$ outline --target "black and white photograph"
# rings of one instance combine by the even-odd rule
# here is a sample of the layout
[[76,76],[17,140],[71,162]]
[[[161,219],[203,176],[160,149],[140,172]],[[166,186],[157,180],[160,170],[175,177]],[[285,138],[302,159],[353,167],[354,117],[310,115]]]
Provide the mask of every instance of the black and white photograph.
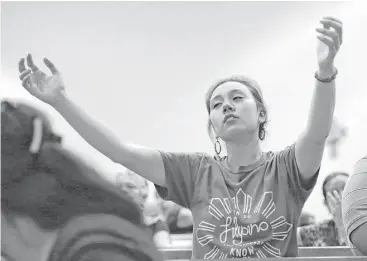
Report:
[[174,261],[235,259],[281,261],[367,261],[367,3],[363,1],[1,1],[1,87],[1,261]]

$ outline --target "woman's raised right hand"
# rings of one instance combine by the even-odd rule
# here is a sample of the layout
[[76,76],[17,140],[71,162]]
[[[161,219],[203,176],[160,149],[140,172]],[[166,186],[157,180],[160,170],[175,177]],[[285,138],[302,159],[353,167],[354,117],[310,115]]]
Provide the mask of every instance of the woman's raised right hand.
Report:
[[[19,67],[20,79],[22,82],[22,86],[31,94],[41,100],[51,105],[54,105],[64,93],[65,87],[62,79],[59,72],[54,65],[46,58],[44,58],[44,63],[50,70],[52,74],[51,77],[47,75],[38,68],[34,63],[31,54],[28,54],[26,59],[22,58],[19,63]],[[27,62],[28,69],[26,70],[25,59]]]

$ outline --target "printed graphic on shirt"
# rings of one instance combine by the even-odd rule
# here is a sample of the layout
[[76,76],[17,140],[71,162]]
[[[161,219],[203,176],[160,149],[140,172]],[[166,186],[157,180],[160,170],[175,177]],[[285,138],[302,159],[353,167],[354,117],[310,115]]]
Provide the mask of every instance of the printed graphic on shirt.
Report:
[[[253,258],[280,257],[285,240],[293,228],[292,224],[288,223],[284,216],[276,216],[276,204],[273,198],[273,192],[265,192],[258,202],[253,201],[253,197],[239,189],[235,197],[231,198],[212,198],[208,210],[207,219],[200,222],[195,231],[196,240],[199,244],[199,252],[205,251],[204,259],[243,258]],[[280,202],[280,204],[285,204],[285,202]]]

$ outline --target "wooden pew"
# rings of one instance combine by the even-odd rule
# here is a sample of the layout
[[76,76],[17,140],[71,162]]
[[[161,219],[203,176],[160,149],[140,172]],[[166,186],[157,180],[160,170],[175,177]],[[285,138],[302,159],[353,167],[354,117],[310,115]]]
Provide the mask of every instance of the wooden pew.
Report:
[[[299,247],[299,256],[302,257],[352,257],[353,254],[349,247]],[[166,248],[161,250],[166,261],[167,260],[186,260],[191,258],[192,253],[190,248],[182,248],[178,249],[172,248]],[[367,261],[367,257],[365,257],[365,261]]]
[[298,248],[299,252],[299,256],[302,257],[324,257],[331,256],[335,257],[340,256],[353,256],[353,254],[350,248],[351,247],[300,247]]

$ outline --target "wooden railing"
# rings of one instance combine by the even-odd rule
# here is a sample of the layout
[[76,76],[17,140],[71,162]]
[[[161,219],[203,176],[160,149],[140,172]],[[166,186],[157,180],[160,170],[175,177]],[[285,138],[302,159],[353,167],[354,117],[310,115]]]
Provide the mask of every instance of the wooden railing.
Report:
[[[303,261],[310,260],[316,261],[323,260],[362,260],[367,261],[367,257],[360,259],[355,259],[351,250],[349,247],[299,247],[299,260],[305,260]],[[191,253],[191,248],[184,248],[179,249],[167,248],[161,250],[166,261],[167,260],[186,260],[191,259],[192,251]],[[323,259],[311,259],[316,257],[325,258]],[[344,258],[350,257],[353,259],[346,259]],[[294,259],[288,259],[291,260],[296,260]],[[245,260],[250,260],[249,258]],[[344,259],[340,258],[343,257]],[[333,258],[335,259],[328,259]]]

